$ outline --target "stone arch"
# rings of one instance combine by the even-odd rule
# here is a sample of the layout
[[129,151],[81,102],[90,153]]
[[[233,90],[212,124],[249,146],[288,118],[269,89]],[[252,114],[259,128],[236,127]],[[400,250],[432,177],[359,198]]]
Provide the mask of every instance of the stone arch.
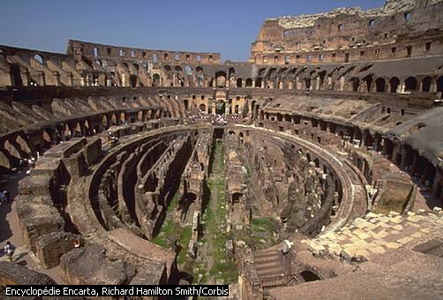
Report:
[[42,138],[46,143],[50,144],[52,143],[52,139],[51,134],[47,131],[49,130],[46,129],[42,130]]
[[234,110],[235,114],[239,114],[239,105],[235,105],[235,109]]
[[31,154],[32,152],[31,148],[28,142],[26,137],[19,134],[16,138],[15,141],[19,146],[23,152],[26,152],[27,154]]
[[418,86],[418,83],[416,78],[411,76],[412,77],[408,77],[405,81],[405,91],[416,91]]
[[398,77],[392,77],[389,82],[390,86],[390,92],[392,93],[396,93],[398,89],[399,83],[400,85],[400,81]]
[[437,92],[440,92],[441,94],[442,99],[443,97],[443,76],[440,76],[437,80]]
[[226,86],[226,73],[224,71],[220,71],[216,73],[216,87],[221,88],[227,87]]
[[153,53],[151,57],[153,62],[156,63],[158,62],[158,54],[157,53]]
[[33,57],[33,59],[42,65],[44,64],[44,60],[42,56],[40,54],[36,53]]
[[69,140],[70,139],[72,134],[70,129],[67,123],[65,123],[63,127],[63,135],[66,140]]
[[306,78],[304,79],[305,89],[309,90],[310,88],[311,90],[311,78]]
[[160,80],[160,75],[158,73],[154,73],[156,74],[153,74],[152,86],[157,87],[155,86],[160,86],[161,81]]
[[2,151],[0,151],[0,171],[3,168],[8,170],[11,169],[11,164],[10,160],[9,160],[7,155]]
[[12,143],[7,139],[6,139],[3,146],[6,151],[8,151],[11,156],[18,159],[21,159],[22,157],[19,150],[17,149],[13,143]]
[[103,115],[102,118],[102,124],[104,127],[108,127],[108,120],[106,115]]
[[357,92],[359,90],[360,82],[359,78],[358,77],[354,77],[349,80],[352,84],[352,91]]
[[363,78],[364,83],[365,81],[366,86],[366,90],[367,92],[371,92],[372,84],[373,78],[372,80],[372,75],[367,75],[367,76]]
[[184,67],[184,72],[185,70],[186,75],[192,75],[193,71],[193,68],[191,66],[187,65]]
[[421,91],[424,92],[430,92],[431,90],[432,78],[429,76],[422,78],[422,87]]
[[257,77],[255,81],[255,87],[260,88],[262,87],[262,81],[263,81],[261,77]]
[[204,111],[202,112],[206,112],[206,105],[202,103],[202,104],[199,105],[199,110]]
[[185,110],[188,110],[189,108],[189,102],[186,98],[183,102],[184,104]]
[[131,87],[137,87],[138,81],[138,76],[133,74],[129,76],[130,83]]
[[112,125],[116,125],[118,124],[117,117],[115,113],[113,113],[111,117],[111,123]]
[[380,77],[381,78],[377,78],[375,82],[376,88],[376,92],[385,92],[386,87],[386,83],[385,79]]
[[236,84],[237,88],[241,88],[242,86],[242,80],[243,82],[242,78],[237,78]]
[[253,82],[251,78],[247,78],[245,83],[245,87],[252,87],[253,83],[252,85]]

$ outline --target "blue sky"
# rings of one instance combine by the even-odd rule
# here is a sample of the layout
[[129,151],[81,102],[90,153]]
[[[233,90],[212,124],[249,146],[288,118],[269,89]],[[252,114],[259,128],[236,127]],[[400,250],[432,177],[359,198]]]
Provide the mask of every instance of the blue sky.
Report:
[[338,7],[360,6],[365,9],[379,7],[384,4],[384,0],[265,0],[192,0],[188,1],[168,0],[137,0],[131,1],[119,0],[78,0],[74,1],[56,0],[2,0],[0,10],[0,44],[65,53],[68,38],[107,44],[150,49],[182,50],[187,51],[220,52],[223,60],[246,61],[249,55],[250,45],[254,41],[265,18],[281,16],[323,12]]

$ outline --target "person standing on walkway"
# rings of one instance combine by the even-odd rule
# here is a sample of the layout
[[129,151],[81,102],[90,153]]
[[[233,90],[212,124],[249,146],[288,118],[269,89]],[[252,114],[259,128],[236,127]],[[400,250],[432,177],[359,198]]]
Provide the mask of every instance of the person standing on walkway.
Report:
[[6,196],[4,192],[2,191],[0,191],[0,203],[6,203]]
[[12,261],[13,256],[14,252],[14,246],[8,241],[4,247],[4,252],[7,256],[10,262],[11,261]]
[[5,203],[10,203],[10,195],[9,191],[5,190],[6,191],[3,191]]

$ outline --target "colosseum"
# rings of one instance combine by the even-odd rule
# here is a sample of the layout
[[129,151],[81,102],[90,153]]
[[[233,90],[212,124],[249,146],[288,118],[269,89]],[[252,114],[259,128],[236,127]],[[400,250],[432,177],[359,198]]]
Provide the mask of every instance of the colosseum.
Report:
[[3,252],[0,258],[0,286],[21,284],[118,285],[173,285],[214,284],[229,285],[231,299],[443,299],[443,0],[387,0],[384,6],[376,9],[342,8],[323,13],[265,19],[252,46],[248,62],[222,62],[220,53],[140,49],[69,40],[65,54],[0,45],[0,177],[1,203],[1,247],[9,240],[16,248],[11,258]]

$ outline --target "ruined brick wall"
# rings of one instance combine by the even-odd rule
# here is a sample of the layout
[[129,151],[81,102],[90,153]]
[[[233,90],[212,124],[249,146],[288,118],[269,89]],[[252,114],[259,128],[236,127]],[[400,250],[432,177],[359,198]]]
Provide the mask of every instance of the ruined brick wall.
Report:
[[37,272],[15,263],[3,261],[0,264],[0,286],[13,285],[54,285],[56,284],[49,276]]
[[387,1],[385,7],[364,11],[359,8],[340,8],[326,13],[311,15],[290,16],[268,19],[264,22],[256,41],[252,45],[250,62],[261,64],[278,64],[343,62],[414,57],[439,54],[443,52],[443,47],[441,43],[443,18],[443,3],[439,1],[433,1],[425,3],[417,2],[417,6],[413,0],[404,0],[400,1]]

